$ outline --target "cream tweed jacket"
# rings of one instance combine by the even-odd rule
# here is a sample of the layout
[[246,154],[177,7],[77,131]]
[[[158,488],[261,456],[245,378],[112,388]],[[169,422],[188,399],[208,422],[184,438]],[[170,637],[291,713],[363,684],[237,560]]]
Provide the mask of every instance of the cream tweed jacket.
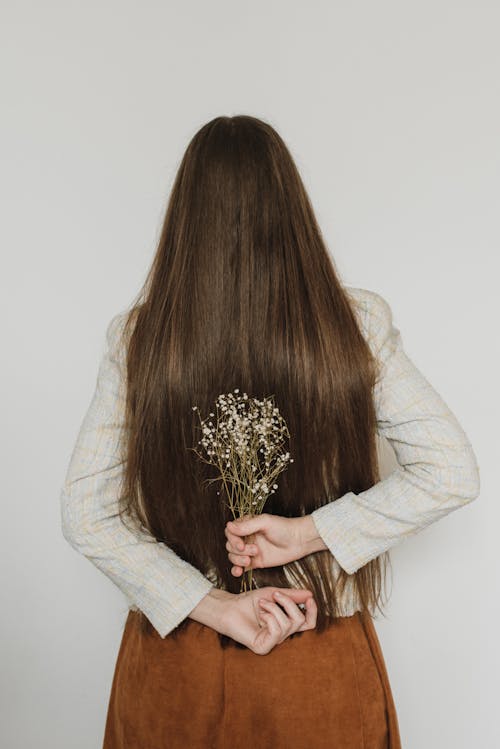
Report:
[[[394,323],[391,307],[381,295],[368,289],[345,286],[354,305],[363,335],[382,364],[381,374],[374,391],[379,436],[387,439],[394,451],[398,466],[389,476],[359,494],[350,492],[312,512],[314,523],[332,555],[332,567],[352,573],[403,540],[478,497],[480,489],[479,467],[468,437],[446,403],[405,353],[400,332]],[[86,557],[124,593],[130,608],[143,611],[161,637],[168,635],[196,606],[214,585],[213,579],[182,559],[170,548],[147,534],[127,529],[116,515],[118,490],[123,468],[119,447],[122,434],[124,406],[124,353],[116,344],[126,313],[120,312],[109,321],[94,394],[79,430],[60,495],[62,534],[71,546]],[[353,586],[347,585],[342,603],[343,615],[348,616],[360,608]]]

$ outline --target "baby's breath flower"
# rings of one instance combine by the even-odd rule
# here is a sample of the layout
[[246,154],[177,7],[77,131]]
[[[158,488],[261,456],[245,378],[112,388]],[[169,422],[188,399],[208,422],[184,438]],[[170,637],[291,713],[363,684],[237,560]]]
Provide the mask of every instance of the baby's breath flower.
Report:
[[[231,392],[217,396],[215,412],[210,412],[207,419],[202,419],[197,405],[191,407],[198,414],[202,436],[197,442],[201,449],[191,448],[202,461],[217,468],[218,474],[216,480],[221,482],[228,501],[223,503],[230,509],[233,519],[244,515],[262,513],[267,498],[279,488],[275,478],[294,460],[284,448],[285,440],[290,436],[285,422],[274,402],[274,395],[262,399],[249,397],[247,393],[236,388]],[[246,589],[246,573],[242,578],[242,589]],[[249,581],[252,588],[252,570],[249,570]]]

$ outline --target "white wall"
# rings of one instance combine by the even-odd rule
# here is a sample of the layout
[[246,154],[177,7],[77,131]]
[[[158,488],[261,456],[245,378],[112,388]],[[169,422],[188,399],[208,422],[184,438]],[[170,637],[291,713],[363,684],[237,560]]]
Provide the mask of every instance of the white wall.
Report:
[[405,749],[499,747],[497,703],[499,587],[496,539],[499,517],[494,467],[498,461],[498,397],[499,147],[499,6],[492,1],[348,2],[115,2],[2,2],[1,47],[1,205],[4,411],[3,424],[3,535],[1,645],[2,714],[0,744],[11,749],[86,749],[100,746],[111,680],[126,609],[124,598],[111,582],[65,543],[59,525],[59,491],[79,424],[92,395],[106,322],[134,296],[150,263],[172,178],[189,139],[204,122],[219,114],[249,113],[266,119],[282,133],[298,163],[340,273],[347,283],[377,290],[389,300],[409,354],[457,414],[478,454],[482,483],[481,498],[397,547],[392,554],[394,582],[387,620],[376,621],[394,691]]

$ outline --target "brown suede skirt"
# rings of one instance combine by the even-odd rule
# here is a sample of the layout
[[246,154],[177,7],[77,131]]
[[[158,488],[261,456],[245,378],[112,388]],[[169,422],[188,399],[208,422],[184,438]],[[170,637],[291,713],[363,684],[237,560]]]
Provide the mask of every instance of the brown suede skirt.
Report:
[[325,631],[308,630],[277,645],[266,655],[257,655],[247,648],[221,646],[218,634],[210,628],[189,618],[186,628],[174,638],[169,634],[163,639],[154,629],[152,634],[141,634],[137,611],[129,610],[118,654],[110,695],[102,749],[402,749],[397,715],[381,647],[371,616],[360,612],[333,621]]

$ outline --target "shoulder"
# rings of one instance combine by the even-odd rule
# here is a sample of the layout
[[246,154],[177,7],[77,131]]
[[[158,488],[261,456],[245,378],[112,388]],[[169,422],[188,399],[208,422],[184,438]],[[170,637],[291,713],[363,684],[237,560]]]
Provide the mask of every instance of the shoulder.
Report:
[[137,321],[139,315],[142,309],[142,305],[138,305],[119,311],[108,321],[106,331],[106,337],[109,343],[114,343],[119,341],[123,336],[130,335]]
[[106,356],[114,362],[123,365],[125,361],[129,338],[137,317],[137,308],[118,311],[107,322],[105,333],[105,340]]
[[345,290],[349,296],[353,303],[364,333],[372,340],[377,339],[381,336],[385,336],[392,326],[393,313],[390,305],[386,298],[379,293],[372,290],[360,287],[344,286]]
[[111,347],[117,344],[124,332],[125,324],[129,314],[128,311],[121,311],[114,314],[114,315],[108,322],[106,328],[106,338],[107,344]]

